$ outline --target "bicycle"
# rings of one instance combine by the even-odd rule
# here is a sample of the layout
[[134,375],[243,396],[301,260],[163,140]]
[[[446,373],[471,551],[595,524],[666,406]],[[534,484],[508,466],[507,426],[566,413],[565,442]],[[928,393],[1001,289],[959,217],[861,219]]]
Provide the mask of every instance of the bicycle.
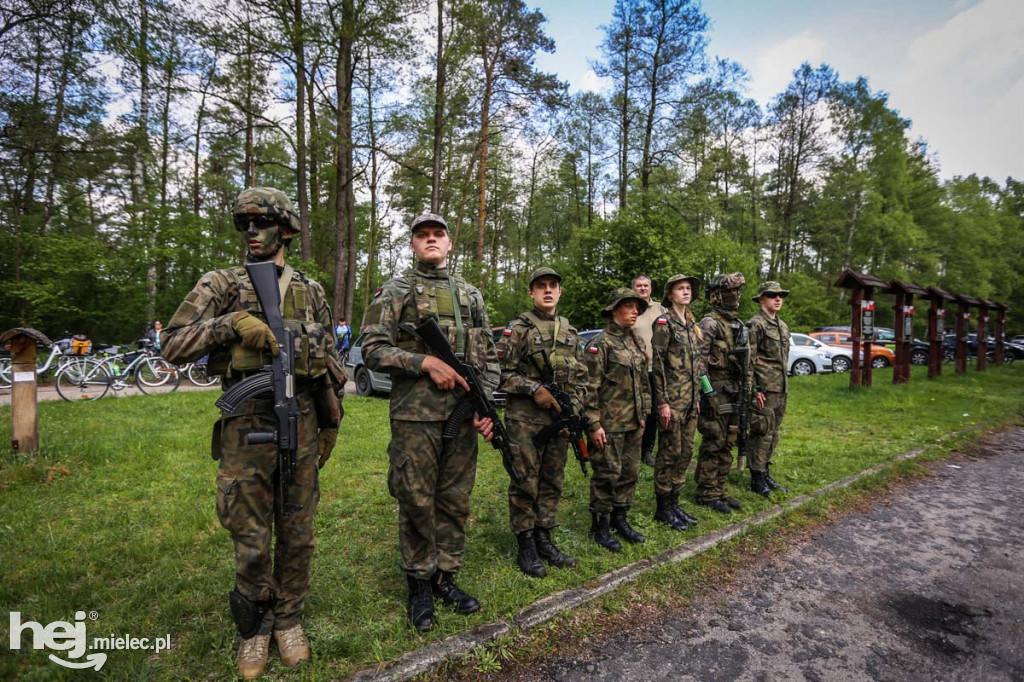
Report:
[[180,368],[180,371],[185,374],[189,381],[195,385],[201,387],[209,387],[215,385],[220,381],[220,377],[216,375],[210,376],[207,372],[207,357],[205,356],[197,361],[188,363]]
[[[55,341],[42,365],[37,362],[36,371],[37,378],[44,378],[49,372],[54,370],[58,372],[67,364],[76,358],[80,358],[85,356],[71,354],[71,338],[66,338]],[[0,358],[0,389],[12,388],[12,358]]]
[[[119,353],[101,359],[83,358],[83,362],[69,365],[57,373],[57,391],[62,398],[70,402],[96,400],[104,397],[110,388],[120,391],[133,384],[143,393],[150,394],[154,389],[171,385],[170,392],[176,391],[180,383],[180,373],[176,367],[149,348],[141,350]],[[121,362],[127,363],[122,369]]]

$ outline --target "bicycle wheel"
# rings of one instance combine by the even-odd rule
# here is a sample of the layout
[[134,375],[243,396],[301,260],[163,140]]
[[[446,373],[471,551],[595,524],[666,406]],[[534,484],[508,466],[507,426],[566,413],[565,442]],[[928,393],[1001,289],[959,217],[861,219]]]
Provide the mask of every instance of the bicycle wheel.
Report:
[[66,364],[59,370],[56,376],[56,385],[58,393],[63,399],[71,402],[96,400],[103,397],[109,391],[111,376],[106,367],[100,362],[85,358],[78,358]]
[[136,384],[142,393],[150,394],[157,388],[164,388],[168,390],[159,391],[164,393],[176,390],[180,384],[180,373],[176,367],[165,359],[158,357],[149,357],[142,361],[135,371]]
[[0,389],[12,388],[12,367],[10,359],[6,358],[0,358]]
[[187,376],[190,381],[197,386],[204,387],[212,386],[219,382],[219,376],[209,376],[207,373],[207,363],[192,363],[188,368]]

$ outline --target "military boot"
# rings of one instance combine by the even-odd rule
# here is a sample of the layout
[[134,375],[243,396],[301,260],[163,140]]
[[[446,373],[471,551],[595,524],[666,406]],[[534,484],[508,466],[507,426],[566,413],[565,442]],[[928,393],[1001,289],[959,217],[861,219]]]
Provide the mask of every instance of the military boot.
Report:
[[699,519],[689,514],[679,506],[678,501],[679,495],[679,491],[677,490],[670,493],[670,501],[674,514],[690,527],[695,526],[699,524]]
[[751,470],[750,473],[751,480],[750,487],[751,491],[766,497],[770,497],[772,490],[768,485],[766,481],[766,476],[765,472]]
[[278,647],[281,661],[285,666],[293,667],[310,660],[311,656],[309,644],[301,625],[297,624],[287,630],[274,630],[274,638]]
[[550,529],[537,526],[534,530],[534,537],[538,555],[552,565],[561,568],[571,568],[577,566],[577,560],[573,557],[562,552],[554,543],[551,537]]
[[531,577],[542,578],[546,576],[546,571],[538,555],[532,530],[520,531],[516,536],[518,544],[518,549],[517,562],[520,569],[523,573]]
[[639,532],[632,528],[628,521],[627,515],[629,507],[618,507],[613,509],[611,516],[610,525],[623,539],[632,544],[645,543],[645,537]]
[[438,570],[431,582],[434,597],[440,599],[445,606],[451,608],[459,615],[468,615],[476,612],[481,608],[478,600],[461,590],[454,581],[454,573]]
[[672,511],[670,495],[656,495],[656,501],[657,507],[653,516],[654,520],[658,521],[678,531],[685,531],[688,527],[686,523]]
[[609,518],[607,514],[592,513],[592,525],[589,534],[598,544],[612,552],[620,552],[622,548],[617,539],[610,533],[609,524]]
[[718,512],[728,514],[732,514],[732,509],[723,499],[716,499],[714,500],[698,500],[698,504],[708,507]]
[[644,464],[648,466],[654,468],[656,459],[653,448],[649,450],[643,450],[641,457]]
[[430,580],[419,579],[407,574],[408,592],[407,612],[410,625],[419,632],[424,633],[432,629],[434,617],[434,606]]
[[730,508],[734,510],[738,510],[742,509],[742,505],[740,501],[735,498],[728,496],[722,499]]
[[766,466],[765,475],[765,481],[768,487],[772,490],[776,490],[782,492],[788,492],[788,489],[784,487],[779,484],[771,477],[770,470],[770,466]]
[[250,638],[242,640],[237,657],[237,667],[239,675],[244,679],[256,679],[264,673],[268,659],[271,634],[262,635],[258,634]]

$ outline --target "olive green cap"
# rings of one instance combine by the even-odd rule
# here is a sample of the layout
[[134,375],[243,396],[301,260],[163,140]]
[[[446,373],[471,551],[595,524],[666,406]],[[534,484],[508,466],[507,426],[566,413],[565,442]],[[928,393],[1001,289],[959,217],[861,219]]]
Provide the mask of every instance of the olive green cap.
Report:
[[631,289],[627,288],[617,288],[611,292],[608,298],[609,304],[602,310],[602,314],[606,317],[611,317],[612,312],[617,306],[626,301],[631,300],[636,300],[639,304],[639,313],[642,314],[648,309],[648,303],[644,299]]
[[670,298],[671,291],[676,284],[682,281],[689,281],[692,289],[691,301],[696,300],[702,285],[702,280],[695,276],[689,276],[681,274],[677,274],[669,278],[665,285],[663,295],[662,305],[668,307],[671,305]]
[[780,284],[775,281],[767,281],[759,285],[756,295],[751,299],[757,303],[764,293],[778,293],[783,298],[787,297],[791,291],[782,289]]
[[560,284],[563,278],[554,270],[548,267],[542,267],[533,271],[530,277],[528,287],[531,288],[536,280],[542,277],[549,276],[556,278]]
[[427,212],[416,217],[412,222],[410,231],[413,232],[421,225],[429,223],[437,224],[448,232],[448,227],[446,221],[439,215]]

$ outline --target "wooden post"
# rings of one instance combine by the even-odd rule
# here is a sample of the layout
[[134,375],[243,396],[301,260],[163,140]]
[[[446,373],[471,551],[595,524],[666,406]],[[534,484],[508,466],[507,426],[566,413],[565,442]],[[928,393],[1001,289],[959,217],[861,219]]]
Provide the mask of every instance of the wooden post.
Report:
[[[886,287],[886,282],[872,275],[860,273],[845,267],[834,286],[852,290],[849,302],[851,309],[851,343],[852,347],[850,388],[854,389],[863,386],[870,387],[872,382],[871,353],[871,341],[873,337],[874,321],[874,305],[873,294],[876,287]],[[865,322],[870,323],[872,329],[865,329]]]
[[851,344],[852,348],[850,389],[860,388],[862,379],[861,346],[861,336],[862,332],[861,321],[861,308],[863,301],[863,288],[856,284],[852,289],[851,297],[849,302],[851,306]]
[[984,371],[987,366],[987,323],[989,322],[988,309],[988,301],[981,300],[979,306],[977,329],[976,340],[977,338],[977,362],[976,367],[977,371]]
[[10,341],[12,356],[12,379],[11,408],[12,430],[12,449],[21,452],[36,452],[39,447],[37,408],[37,343],[52,347],[52,342],[44,335],[34,329],[24,328],[14,328],[0,335],[0,344]]
[[904,329],[906,310],[906,303],[905,305],[906,294],[899,290],[894,293],[894,318],[895,346],[894,350],[895,358],[892,381],[893,384],[898,384],[903,382],[903,368],[906,358],[904,339]]
[[876,323],[874,319],[874,286],[866,286],[864,289],[864,301],[860,312],[862,315],[865,309],[872,313],[872,334],[863,338],[863,366],[862,385],[866,387],[871,387],[873,370],[872,363],[871,347],[874,336],[874,327]]
[[949,293],[935,286],[931,286],[926,289],[930,302],[928,325],[929,359],[929,378],[935,378],[941,375],[943,361],[946,312],[945,301],[953,299]]
[[1005,360],[1005,317],[1008,306],[1004,303],[998,302],[994,305],[997,315],[995,323],[995,335],[996,339],[995,356],[995,363],[998,365],[1003,365]]
[[956,344],[955,365],[957,374],[964,374],[966,371],[968,349],[967,338],[969,331],[969,321],[970,317],[968,301],[960,300],[958,303],[958,312],[956,328],[956,333],[957,337]]

